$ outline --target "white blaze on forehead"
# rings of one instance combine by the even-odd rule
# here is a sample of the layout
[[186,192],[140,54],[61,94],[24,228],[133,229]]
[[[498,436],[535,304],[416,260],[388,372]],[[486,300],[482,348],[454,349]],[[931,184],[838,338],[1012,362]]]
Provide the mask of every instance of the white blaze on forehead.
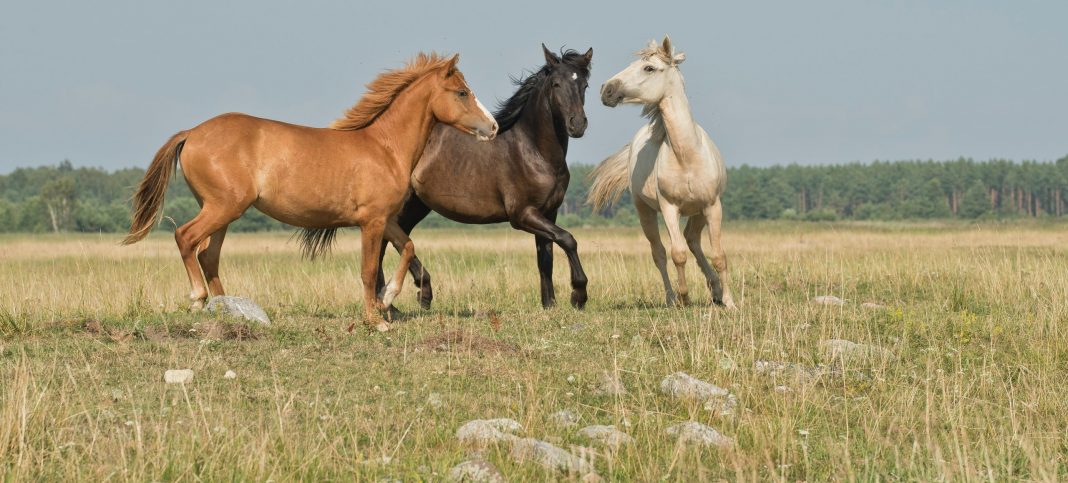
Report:
[[573,81],[574,80],[577,80],[578,76],[577,73],[573,73],[571,77]]

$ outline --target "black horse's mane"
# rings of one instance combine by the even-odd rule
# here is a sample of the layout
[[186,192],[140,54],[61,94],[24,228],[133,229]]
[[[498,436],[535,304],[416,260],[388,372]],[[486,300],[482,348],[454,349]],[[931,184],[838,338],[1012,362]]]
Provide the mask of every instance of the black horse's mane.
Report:
[[[536,92],[548,75],[549,65],[544,65],[537,71],[529,74],[524,77],[511,77],[512,82],[519,87],[514,94],[507,100],[499,102],[494,116],[499,126],[498,134],[502,134],[514,126],[521,116],[524,108],[531,96]],[[561,62],[577,69],[586,78],[589,74],[589,66],[582,61],[583,55],[571,49],[562,52],[560,56]]]

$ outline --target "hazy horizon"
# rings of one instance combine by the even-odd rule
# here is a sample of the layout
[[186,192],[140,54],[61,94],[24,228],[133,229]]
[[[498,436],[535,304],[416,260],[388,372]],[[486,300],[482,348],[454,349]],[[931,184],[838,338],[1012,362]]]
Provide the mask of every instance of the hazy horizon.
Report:
[[545,1],[527,5],[408,3],[404,8],[333,1],[296,5],[275,1],[165,4],[127,1],[92,4],[48,1],[0,6],[0,174],[25,166],[54,165],[68,158],[75,166],[144,167],[167,137],[222,112],[235,111],[301,124],[325,126],[360,97],[364,85],[383,69],[396,68],[418,51],[460,52],[462,69],[476,94],[489,106],[514,92],[508,77],[542,66],[541,42],[553,48],[595,49],[586,109],[590,124],[585,138],[571,141],[569,162],[594,164],[624,145],[643,122],[636,107],[608,108],[598,101],[599,84],[632,61],[632,52],[667,33],[688,58],[682,67],[695,117],[719,146],[728,165],[835,164],[881,160],[971,158],[1052,161],[1068,154],[1063,117],[1068,110],[1068,64],[1062,60],[1068,46],[1068,32],[1059,25],[1068,12],[1068,4],[973,2],[855,4],[851,2],[661,5],[653,12],[623,1],[606,6]]

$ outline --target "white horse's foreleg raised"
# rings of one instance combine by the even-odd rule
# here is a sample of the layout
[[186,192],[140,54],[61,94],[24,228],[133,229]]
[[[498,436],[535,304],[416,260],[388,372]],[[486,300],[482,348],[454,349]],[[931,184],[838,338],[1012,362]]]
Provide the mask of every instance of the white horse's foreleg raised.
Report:
[[721,303],[726,307],[732,309],[736,308],[729,288],[730,278],[727,269],[727,258],[721,242],[722,205],[718,197],[714,205],[707,207],[704,211],[709,227],[709,237],[712,249],[712,263],[719,276],[713,286],[713,303]]
[[635,205],[644,234],[649,242],[653,260],[661,276],[665,292],[666,300],[667,305],[673,305],[675,301],[675,294],[668,275],[666,267],[666,259],[665,248],[661,240],[657,219],[656,211],[650,207],[644,204],[641,200],[635,199]]
[[685,267],[687,259],[687,245],[679,226],[680,220],[680,212],[678,207],[661,199],[660,206],[671,243],[671,257],[677,270],[678,286],[678,293],[679,301],[684,305],[689,304],[688,289],[686,280]]

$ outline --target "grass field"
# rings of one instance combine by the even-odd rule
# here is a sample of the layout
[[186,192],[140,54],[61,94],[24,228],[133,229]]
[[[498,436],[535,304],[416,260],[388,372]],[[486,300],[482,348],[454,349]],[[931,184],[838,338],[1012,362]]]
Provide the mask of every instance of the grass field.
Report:
[[[586,445],[600,475],[609,480],[934,480],[1068,480],[1068,227],[1032,225],[780,224],[726,224],[725,238],[739,311],[711,310],[696,264],[688,263],[695,306],[668,309],[645,242],[637,229],[574,230],[590,281],[590,304],[584,312],[567,307],[567,260],[556,251],[557,309],[539,309],[533,239],[508,229],[416,232],[417,251],[434,277],[436,303],[430,311],[419,310],[410,281],[396,304],[406,315],[385,335],[362,329],[357,235],[346,233],[332,256],[309,263],[285,233],[228,236],[221,271],[228,292],[258,300],[274,319],[266,329],[186,312],[188,285],[171,237],[160,233],[133,247],[118,247],[119,236],[0,236],[0,475],[6,480],[441,480],[466,454],[454,432],[470,419],[508,417],[523,423],[525,434],[569,449]],[[660,379],[679,370],[728,389],[738,398],[734,417],[659,393]],[[612,424],[636,438],[617,451],[604,450],[551,421],[550,414],[565,408],[581,416],[582,424]],[[707,424],[735,440],[734,447],[701,449],[674,443],[663,429],[687,419]],[[532,463],[515,462],[504,445],[488,449],[484,456],[514,482],[563,477]],[[830,361],[819,343],[837,338],[883,347],[889,355]],[[782,361],[811,368],[826,364],[818,377],[784,374],[774,377],[753,370],[757,361]],[[622,381],[629,393],[603,397],[595,389],[605,371]],[[196,375],[188,385],[164,384],[165,369],[192,368]],[[825,306],[810,302],[816,295],[838,295],[847,305]],[[860,307],[863,301],[886,305],[882,310]]]

